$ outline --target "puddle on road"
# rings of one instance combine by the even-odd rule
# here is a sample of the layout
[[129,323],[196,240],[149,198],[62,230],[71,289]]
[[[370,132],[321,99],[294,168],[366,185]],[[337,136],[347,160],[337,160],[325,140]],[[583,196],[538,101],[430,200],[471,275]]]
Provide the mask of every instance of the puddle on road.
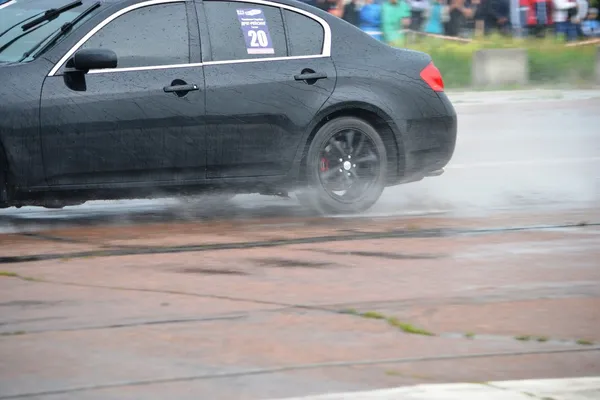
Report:
[[243,271],[235,270],[223,269],[201,268],[186,268],[178,271],[178,272],[188,274],[196,274],[219,275],[238,275],[242,276],[249,275],[249,273]]
[[260,266],[274,267],[289,268],[323,268],[328,267],[333,265],[331,263],[321,262],[301,261],[285,259],[269,258],[267,259],[252,259],[251,261]]
[[379,252],[357,251],[338,251],[316,250],[311,250],[313,251],[322,253],[326,254],[369,257],[381,258],[397,260],[408,260],[437,259],[445,257],[444,255],[424,254],[405,254],[395,253]]

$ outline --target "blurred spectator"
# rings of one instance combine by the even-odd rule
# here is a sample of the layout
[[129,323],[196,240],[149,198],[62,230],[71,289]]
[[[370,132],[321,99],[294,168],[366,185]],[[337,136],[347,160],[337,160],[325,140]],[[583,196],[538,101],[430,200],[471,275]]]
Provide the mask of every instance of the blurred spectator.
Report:
[[588,14],[589,5],[587,0],[577,0],[577,12],[576,16],[572,20],[573,24],[575,25],[578,38],[585,38],[582,30],[582,23],[586,18]]
[[523,31],[524,35],[532,34],[538,37],[544,37],[548,27],[553,24],[553,5],[552,0],[520,0],[520,27]]
[[437,34],[441,35],[444,34],[444,23],[448,21],[449,15],[448,10],[448,6],[444,3],[441,2],[444,0],[433,0],[427,13],[427,17],[426,24],[424,28],[424,32],[432,34]]
[[382,6],[378,3],[374,2],[374,0],[365,0],[365,3],[362,7],[359,14],[360,18],[360,24],[359,26],[362,30],[378,40],[383,40],[383,36],[381,32],[381,22]]
[[331,14],[336,16],[340,18],[343,18],[344,7],[345,1],[343,0],[328,0],[328,7],[327,11]]
[[360,5],[357,0],[352,0],[345,5],[343,13],[343,19],[352,24],[359,27],[360,19]]
[[465,0],[450,0],[451,2],[449,6],[449,18],[447,24],[446,22],[445,31],[446,35],[458,37],[459,36],[463,36],[463,32],[469,18],[472,18],[474,14],[474,9],[466,4],[465,5]]
[[404,39],[405,34],[401,31],[410,25],[410,18],[411,14],[410,7],[405,0],[386,0],[382,6],[382,29],[385,41],[389,44],[399,44],[400,41]]
[[318,8],[327,12],[331,9],[333,4],[332,1],[328,0],[315,0],[312,5],[313,5]]
[[481,2],[480,0],[465,0],[465,8],[467,9],[467,13],[464,25],[462,29],[462,34],[459,36],[466,36],[468,37],[473,36],[476,27],[475,26],[476,21],[475,16],[477,15],[479,6]]
[[571,20],[577,13],[577,4],[575,0],[553,0],[554,9],[553,16],[555,23],[555,31],[557,35],[564,35],[567,41],[571,41],[577,39],[577,34],[576,27]]
[[484,34],[488,35],[496,31],[502,34],[510,34],[510,4],[508,0],[482,0],[477,10],[476,19],[483,22]]
[[532,31],[535,35],[539,37],[545,34],[546,27],[552,24],[552,3],[547,0],[533,0],[535,5],[535,18],[533,24]]
[[600,37],[600,22],[598,19],[598,9],[594,8],[589,8],[588,14],[586,18],[582,23],[582,31],[585,37]]
[[335,6],[334,5],[331,9],[330,7],[329,13],[336,16],[343,19],[343,15],[345,7],[345,1],[343,0],[337,0]]
[[425,14],[429,7],[429,0],[406,0],[411,10],[410,20],[410,24],[409,29],[417,31],[421,31],[425,17]]

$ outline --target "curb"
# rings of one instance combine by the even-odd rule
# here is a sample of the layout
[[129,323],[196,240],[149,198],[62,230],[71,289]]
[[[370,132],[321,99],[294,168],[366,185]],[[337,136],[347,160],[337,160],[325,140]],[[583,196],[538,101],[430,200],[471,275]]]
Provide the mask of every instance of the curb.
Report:
[[436,384],[420,385],[360,392],[333,393],[313,396],[288,398],[278,400],[435,400],[519,400],[552,399],[569,400],[600,399],[600,377],[580,377],[580,378],[524,380],[503,381],[476,383]]
[[590,100],[600,98],[600,89],[570,89],[566,90],[558,89],[526,89],[524,90],[509,90],[487,91],[455,91],[449,90],[445,93],[455,106],[462,105],[471,105],[496,104],[522,102],[541,102]]

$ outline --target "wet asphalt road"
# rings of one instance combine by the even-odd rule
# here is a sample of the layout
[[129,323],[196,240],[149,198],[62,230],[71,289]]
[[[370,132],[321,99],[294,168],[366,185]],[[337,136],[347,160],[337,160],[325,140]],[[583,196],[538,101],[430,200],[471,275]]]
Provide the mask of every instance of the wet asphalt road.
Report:
[[230,205],[218,210],[184,205],[178,200],[95,202],[62,210],[31,208],[1,210],[0,228],[23,233],[0,236],[0,399],[71,400],[185,399],[260,400],[338,391],[361,390],[434,382],[463,382],[600,375],[600,128],[600,91],[596,92],[530,92],[453,94],[460,120],[456,154],[443,176],[387,190],[379,203],[366,215],[386,218],[306,218],[296,201],[257,196],[237,196]]
[[[403,215],[443,213],[449,215],[485,216],[498,211],[517,210],[522,211],[535,210],[596,208],[600,203],[600,96],[600,90],[578,91],[539,91],[450,93],[459,115],[459,133],[455,155],[442,176],[387,189],[380,200],[366,215]],[[255,195],[238,195],[223,209],[208,209],[200,203],[185,203],[177,199],[166,199],[119,201],[98,201],[59,210],[52,210],[36,207],[0,210],[0,232],[8,232],[36,230],[60,226],[105,223],[144,222],[237,217],[246,218],[301,216],[306,212],[299,208],[295,198],[285,199]]]

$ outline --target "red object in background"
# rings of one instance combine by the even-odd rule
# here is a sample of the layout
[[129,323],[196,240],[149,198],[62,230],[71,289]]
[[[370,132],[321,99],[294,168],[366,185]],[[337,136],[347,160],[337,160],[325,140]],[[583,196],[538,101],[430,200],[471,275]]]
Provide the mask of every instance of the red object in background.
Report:
[[552,13],[553,9],[553,5],[552,0],[520,0],[520,7],[527,7],[526,25],[530,26],[534,26],[538,24],[537,7],[537,3],[546,3],[546,16],[545,21],[547,26],[553,24]]
[[520,0],[520,6],[522,7],[526,7],[527,9],[525,25],[529,26],[532,25],[536,25],[537,23],[535,5],[535,1],[533,0]]
[[436,92],[444,92],[444,84],[441,73],[440,73],[439,69],[435,66],[433,62],[430,62],[420,73],[421,78]]

